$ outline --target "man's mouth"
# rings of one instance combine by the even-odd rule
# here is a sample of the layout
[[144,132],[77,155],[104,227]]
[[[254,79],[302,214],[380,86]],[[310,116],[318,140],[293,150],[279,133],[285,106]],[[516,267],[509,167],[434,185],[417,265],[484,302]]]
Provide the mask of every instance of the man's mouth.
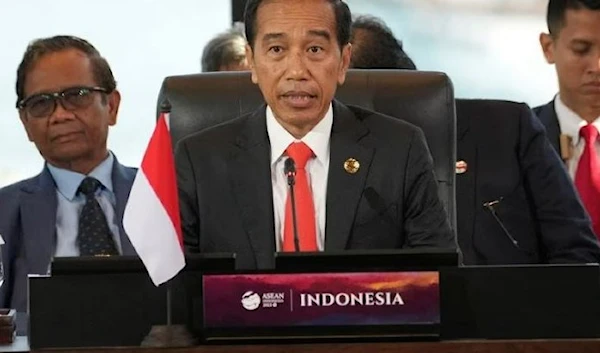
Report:
[[73,132],[63,133],[53,136],[51,139],[52,142],[65,142],[77,137],[77,135],[81,133],[82,132],[75,131]]
[[293,92],[288,92],[282,95],[281,94],[281,98],[288,104],[294,107],[300,108],[305,107],[312,103],[312,102],[316,97],[316,95],[309,94],[308,92],[298,91],[291,91]]

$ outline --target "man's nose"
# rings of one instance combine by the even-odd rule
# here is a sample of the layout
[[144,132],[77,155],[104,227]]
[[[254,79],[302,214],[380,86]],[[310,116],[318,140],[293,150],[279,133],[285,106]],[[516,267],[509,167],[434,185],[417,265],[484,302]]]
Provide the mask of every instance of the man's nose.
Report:
[[71,111],[65,108],[62,100],[58,98],[55,102],[55,108],[51,115],[50,116],[50,123],[59,123],[64,121],[69,120],[74,118],[74,113]]
[[294,52],[289,56],[288,61],[288,79],[299,80],[303,80],[307,78],[307,69],[303,53],[299,52]]
[[591,61],[588,69],[590,73],[597,75],[600,75],[600,49],[597,49]]

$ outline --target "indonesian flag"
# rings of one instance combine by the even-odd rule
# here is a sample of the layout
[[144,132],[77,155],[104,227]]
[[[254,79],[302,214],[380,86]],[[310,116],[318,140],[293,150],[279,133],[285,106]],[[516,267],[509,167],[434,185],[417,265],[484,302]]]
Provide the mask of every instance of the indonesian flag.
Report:
[[186,265],[183,251],[178,196],[174,159],[169,128],[169,113],[161,113],[158,121],[145,153],[141,166],[136,175],[124,213],[123,226],[131,242],[144,264],[153,282],[157,286],[173,278]]

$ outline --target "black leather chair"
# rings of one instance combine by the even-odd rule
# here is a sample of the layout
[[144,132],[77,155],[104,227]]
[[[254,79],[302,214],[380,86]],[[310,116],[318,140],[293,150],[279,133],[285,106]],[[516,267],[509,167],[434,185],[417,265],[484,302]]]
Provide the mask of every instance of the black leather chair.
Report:
[[[405,120],[420,127],[425,133],[434,161],[439,188],[439,194],[447,209],[452,228],[456,230],[455,192],[456,124],[453,89],[450,79],[443,73],[416,71],[392,70],[349,70],[345,84],[338,88],[336,96],[342,103],[359,106]],[[158,99],[158,106],[167,99],[171,105],[170,127],[174,145],[184,136],[240,116],[255,109],[264,102],[258,87],[252,83],[248,72],[215,72],[168,77],[164,79]]]

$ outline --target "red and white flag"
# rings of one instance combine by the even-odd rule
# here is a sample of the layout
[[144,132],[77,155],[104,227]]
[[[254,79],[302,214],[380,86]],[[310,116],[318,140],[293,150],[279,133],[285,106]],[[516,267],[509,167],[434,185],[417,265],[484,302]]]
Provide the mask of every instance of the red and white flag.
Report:
[[136,175],[124,213],[123,220],[123,226],[130,240],[148,271],[153,283],[157,286],[173,278],[185,265],[185,259],[183,251],[178,196],[174,158],[169,127],[169,113],[161,113],[158,121],[143,158],[142,164]]

